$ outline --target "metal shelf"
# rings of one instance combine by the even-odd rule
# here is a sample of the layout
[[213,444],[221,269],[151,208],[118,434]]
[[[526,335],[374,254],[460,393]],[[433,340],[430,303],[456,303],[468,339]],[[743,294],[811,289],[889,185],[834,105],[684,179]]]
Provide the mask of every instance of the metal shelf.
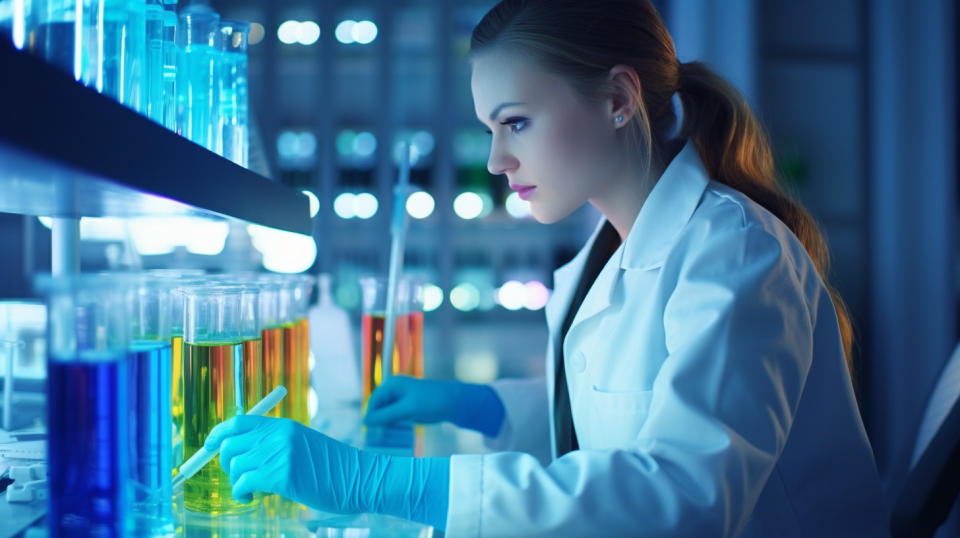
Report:
[[0,211],[74,219],[84,216],[115,216],[119,217],[191,214],[233,218],[298,233],[312,234],[308,200],[302,194],[247,170],[170,131],[105,96],[81,85],[64,73],[0,39],[0,72],[7,73],[7,81],[0,86],[0,102],[6,103],[0,117]]

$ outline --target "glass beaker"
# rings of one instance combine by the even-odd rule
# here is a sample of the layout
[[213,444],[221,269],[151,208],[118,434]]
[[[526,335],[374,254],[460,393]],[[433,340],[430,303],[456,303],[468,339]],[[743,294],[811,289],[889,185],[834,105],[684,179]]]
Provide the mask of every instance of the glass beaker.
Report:
[[220,53],[219,96],[220,109],[218,130],[220,153],[240,166],[248,167],[248,113],[247,44],[250,27],[249,23],[231,20],[221,20],[218,29],[218,49]]
[[[406,275],[397,279],[395,313],[394,345],[389,360],[390,373],[423,378],[423,314],[419,279]],[[363,298],[363,307],[361,327],[362,337],[361,349],[362,355],[363,405],[364,413],[370,394],[383,382],[384,356],[382,349],[386,319],[388,278],[384,277],[365,277],[360,279]],[[407,449],[415,449],[417,445],[412,425],[395,425],[388,427],[369,427],[366,431],[366,442],[367,446]]]
[[131,403],[128,391],[129,305],[126,299],[128,280],[114,275],[73,275],[53,278],[44,275],[37,279],[37,289],[46,296],[48,308],[48,361],[47,400],[49,437],[47,445],[49,484],[49,514],[47,520],[51,536],[92,535],[110,537],[125,536],[129,469],[128,412]]
[[[246,411],[262,397],[261,362],[262,347],[257,307],[258,290],[251,286],[218,284],[185,289],[184,362],[183,380],[184,390],[184,461],[200,449],[213,426]],[[216,458],[184,483],[184,505],[190,510],[215,513],[252,511],[260,504],[260,498],[255,496],[250,503],[240,503],[232,498],[230,481]]]
[[172,364],[171,326],[172,316],[170,283],[161,278],[142,275],[135,278],[127,293],[130,315],[128,329],[130,333],[128,375],[128,389],[130,393],[129,419],[132,490],[132,519],[135,535],[173,533],[172,494],[171,386]]

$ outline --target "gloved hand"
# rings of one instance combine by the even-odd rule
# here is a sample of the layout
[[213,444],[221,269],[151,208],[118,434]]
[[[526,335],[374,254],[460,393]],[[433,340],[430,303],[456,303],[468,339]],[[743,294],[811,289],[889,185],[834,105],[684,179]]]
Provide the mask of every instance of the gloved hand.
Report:
[[397,375],[392,376],[372,393],[368,402],[364,422],[368,427],[403,422],[429,423],[448,421],[458,426],[478,431],[489,437],[497,437],[505,416],[504,406],[496,392],[490,386],[449,381],[426,380]]
[[220,465],[230,478],[233,498],[248,503],[254,491],[275,493],[320,510],[339,513],[371,512],[388,514],[431,525],[441,530],[445,528],[449,486],[449,459],[400,457],[362,451],[337,441],[292,420],[241,414],[213,428],[205,442],[205,448],[212,451],[221,446]]

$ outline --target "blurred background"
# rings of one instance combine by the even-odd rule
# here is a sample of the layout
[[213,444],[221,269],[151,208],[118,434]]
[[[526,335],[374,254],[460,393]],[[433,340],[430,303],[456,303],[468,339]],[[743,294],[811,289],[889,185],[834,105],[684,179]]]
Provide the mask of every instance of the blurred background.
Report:
[[[163,238],[112,219],[85,219],[81,226],[83,270],[136,267],[330,273],[333,299],[359,324],[361,274],[385,270],[389,253],[389,221],[398,139],[410,138],[418,155],[410,178],[420,191],[407,202],[410,223],[406,267],[429,283],[425,296],[425,376],[480,382],[542,373],[546,332],[542,310],[552,286],[552,271],[573,257],[595,226],[599,214],[587,207],[555,225],[540,225],[530,218],[525,203],[510,194],[504,179],[486,171],[489,138],[474,116],[466,58],[471,30],[494,1],[403,1],[213,0],[212,6],[225,17],[250,21],[249,71],[251,126],[250,168],[277,182],[310,193],[315,244],[265,249],[255,226],[174,219],[165,224]],[[741,89],[771,134],[782,182],[810,209],[827,237],[833,259],[832,278],[851,311],[857,332],[856,389],[882,474],[891,472],[914,432],[928,394],[957,340],[960,272],[957,226],[957,10],[953,1],[849,0],[659,0],[655,2],[674,37],[681,61],[704,60]],[[31,298],[31,275],[50,270],[51,232],[43,218],[0,213],[0,298]],[[352,329],[359,349],[359,327]]]

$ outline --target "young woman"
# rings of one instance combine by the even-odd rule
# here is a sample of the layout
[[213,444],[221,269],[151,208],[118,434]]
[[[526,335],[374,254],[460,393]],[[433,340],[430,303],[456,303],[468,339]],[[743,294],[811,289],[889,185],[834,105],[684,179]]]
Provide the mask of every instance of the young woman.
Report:
[[431,523],[452,536],[883,536],[888,528],[879,481],[848,374],[852,335],[841,299],[826,285],[827,248],[810,215],[777,185],[768,141],[740,94],[700,63],[679,63],[671,39],[648,0],[505,0],[492,9],[475,28],[472,41],[472,87],[477,116],[491,131],[490,173],[503,176],[527,200],[538,222],[559,221],[587,202],[605,216],[579,255],[555,273],[555,288],[546,312],[550,335],[545,380],[500,382],[490,386],[394,378],[372,395],[365,423],[449,421],[481,431],[504,452],[425,459],[392,458],[350,448],[292,422],[258,417],[239,417],[212,432],[207,446],[223,445],[221,460],[239,497],[260,490],[276,492],[321,509],[344,512],[377,511]]

